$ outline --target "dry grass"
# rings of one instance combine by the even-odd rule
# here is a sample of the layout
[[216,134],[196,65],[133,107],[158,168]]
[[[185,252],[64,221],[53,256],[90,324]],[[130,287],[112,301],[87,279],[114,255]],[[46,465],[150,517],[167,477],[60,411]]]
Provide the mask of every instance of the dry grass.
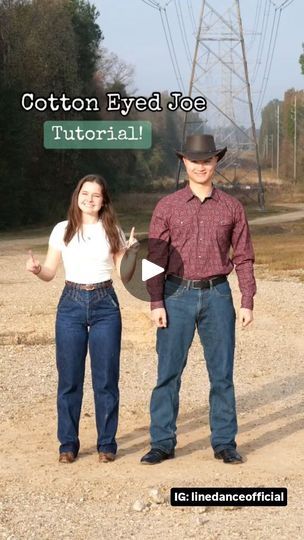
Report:
[[271,225],[261,228],[261,226],[252,226],[251,229],[256,257],[256,264],[262,266],[261,271],[265,271],[272,273],[281,272],[286,275],[299,278],[302,282],[304,278],[304,219],[299,221],[277,225]]
[[[295,222],[283,223],[279,225],[257,226],[252,225],[251,229],[256,255],[257,273],[260,276],[281,273],[304,281],[304,220]],[[159,193],[131,193],[123,195],[114,204],[124,231],[128,234],[132,226],[135,226],[138,237],[141,241],[145,238],[153,210],[158,200],[164,196],[164,192]],[[267,212],[263,213],[253,203],[246,206],[247,215],[249,219],[288,211],[287,207],[280,207],[278,203],[295,202],[304,202],[304,193],[294,187],[286,185],[283,190],[281,187],[271,191],[270,203],[267,208]],[[49,236],[51,228],[44,228],[13,231],[0,234],[0,240],[15,240],[32,237],[38,239],[33,248],[37,256],[42,260],[48,246],[43,240]],[[18,242],[9,246],[9,252],[24,251],[24,245]],[[22,337],[22,342],[26,338]],[[28,336],[27,340],[32,338]]]
[[132,193],[124,194],[114,201],[114,206],[121,225],[127,235],[134,225],[136,232],[147,232],[153,210],[157,203],[165,194],[161,193]]
[[304,203],[304,182],[296,184],[286,181],[280,185],[270,184],[266,185],[266,198],[269,204],[273,204],[274,203],[278,204],[283,203]]
[[[156,193],[149,193],[145,194],[141,193],[130,193],[123,196],[115,201],[115,207],[121,226],[127,234],[130,231],[132,226],[135,226],[136,231],[140,233],[144,233],[148,231],[148,229],[152,213],[158,201],[167,194],[169,193],[160,192]],[[283,212],[294,211],[283,206],[276,205],[268,204],[265,212],[263,212],[258,208],[258,204],[249,200],[243,195],[242,200],[246,207],[246,212],[248,219],[252,219],[263,216],[267,216],[277,214]]]
[[45,333],[41,333],[39,334],[35,331],[8,331],[0,333],[0,346],[5,345],[27,345],[31,346],[36,345],[45,345],[54,344],[54,337]]

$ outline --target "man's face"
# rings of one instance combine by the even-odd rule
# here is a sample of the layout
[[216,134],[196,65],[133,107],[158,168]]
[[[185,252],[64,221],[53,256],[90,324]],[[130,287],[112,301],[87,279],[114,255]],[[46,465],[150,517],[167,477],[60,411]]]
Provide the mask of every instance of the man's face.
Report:
[[212,178],[214,174],[218,159],[214,156],[205,160],[191,161],[185,158],[183,160],[189,180],[197,184],[203,185],[210,184]]

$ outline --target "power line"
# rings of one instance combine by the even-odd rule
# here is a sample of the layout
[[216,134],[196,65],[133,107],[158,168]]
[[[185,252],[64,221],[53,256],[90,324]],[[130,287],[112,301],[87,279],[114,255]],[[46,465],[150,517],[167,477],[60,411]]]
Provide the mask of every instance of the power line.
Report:
[[258,31],[262,3],[262,0],[258,0],[257,3],[256,8],[255,17],[253,25],[253,28],[256,29],[256,32],[254,32],[253,36],[251,39],[250,43],[248,44],[247,51],[251,48],[256,38]]
[[155,0],[149,0],[149,2],[153,4],[159,9],[161,7],[159,3],[160,2],[158,2]]
[[[262,84],[261,92],[256,109],[256,115],[259,113],[261,108],[267,87],[273,59],[278,33],[279,26],[282,8],[276,8],[269,43],[266,62],[265,67]],[[276,23],[276,18],[279,10],[279,14],[278,19]],[[277,28],[275,30],[275,23]],[[272,38],[274,34],[274,39]],[[272,42],[273,39],[273,44]],[[272,51],[271,49],[272,46]]]
[[187,0],[187,4],[190,17],[191,23],[192,23],[193,31],[196,35],[197,32],[197,29],[195,19],[193,10],[192,1],[191,0]]
[[294,0],[286,0],[281,4],[280,9],[282,9],[282,10],[288,7],[289,7],[290,4],[293,3]]
[[150,7],[151,7],[158,10],[160,8],[158,7],[153,3],[155,2],[151,3],[150,2],[149,0],[140,0],[144,3]]
[[180,89],[182,89],[181,77],[179,69],[177,69],[174,60],[174,56],[171,50],[170,44],[167,32],[165,25],[163,16],[162,11],[162,9],[159,10],[162,25],[165,36],[166,41],[170,57],[176,79]]
[[166,41],[170,57],[171,61],[174,71],[177,81],[179,80],[178,78],[178,74],[175,67],[174,60],[172,55],[170,46],[166,31],[165,25],[163,19],[162,13],[160,9],[159,11],[162,25],[165,36]]
[[175,3],[176,12],[180,29],[183,42],[186,53],[187,58],[190,65],[192,67],[192,63],[191,54],[188,41],[183,18],[182,13],[180,2],[180,0],[176,0]]
[[170,27],[166,9],[165,8],[163,9],[165,16],[165,18],[168,30],[169,37],[171,44],[172,48],[173,56],[175,60],[176,66],[177,71],[179,76],[178,79],[180,83],[182,89],[185,94],[185,89],[181,73],[174,44]]
[[180,91],[181,89],[185,94],[185,90],[177,56],[170,26],[167,14],[166,7],[170,4],[171,0],[166,3],[165,7],[162,6],[157,2],[153,0],[141,0],[147,5],[155,9],[159,12],[162,26],[164,33],[171,62]]
[[[261,30],[261,34],[258,47],[257,58],[254,69],[253,68],[252,84],[256,79],[261,65],[261,61],[265,44],[265,40],[267,32],[270,10],[270,2],[265,2],[264,5],[264,10],[263,14]],[[268,6],[268,10],[267,12],[267,8]]]
[[151,7],[152,7],[159,10],[160,9],[166,9],[173,0],[168,0],[163,6],[158,2],[155,0],[141,0],[145,3]]
[[267,80],[266,74],[269,63],[269,60],[271,56],[271,48],[273,41],[273,36],[275,31],[275,27],[276,19],[278,11],[278,8],[276,8],[274,14],[274,16],[272,24],[271,33],[269,41],[267,54],[266,58],[264,71],[260,93],[258,101],[256,108],[256,114],[259,109],[260,103],[262,100],[262,95],[264,94],[264,90]]
[[[294,0],[284,0],[280,5],[276,5],[273,0],[269,0],[269,8],[270,4],[275,7],[275,11],[273,21],[267,54],[261,88],[255,114],[257,115],[260,111],[267,88],[275,50],[279,27],[281,14],[283,10],[290,6]],[[254,82],[257,76],[259,69],[260,68],[256,69],[261,60],[265,42],[265,38],[268,24],[268,16],[267,18],[267,23],[263,32],[263,27],[262,25],[263,43],[260,54],[260,56],[258,52],[258,56],[252,82]],[[278,12],[279,14],[278,19],[276,24],[276,19]],[[275,32],[275,36],[273,40],[273,38]],[[269,16],[269,9],[268,14]]]

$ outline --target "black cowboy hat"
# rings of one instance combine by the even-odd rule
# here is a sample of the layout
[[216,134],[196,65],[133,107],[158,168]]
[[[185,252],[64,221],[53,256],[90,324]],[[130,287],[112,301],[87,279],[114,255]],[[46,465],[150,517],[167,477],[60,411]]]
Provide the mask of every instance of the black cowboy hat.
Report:
[[181,159],[185,158],[191,161],[204,160],[214,156],[218,156],[218,161],[223,158],[227,150],[227,147],[217,149],[215,145],[214,138],[212,135],[202,134],[195,134],[187,137],[184,147],[182,152],[176,151],[177,156]]

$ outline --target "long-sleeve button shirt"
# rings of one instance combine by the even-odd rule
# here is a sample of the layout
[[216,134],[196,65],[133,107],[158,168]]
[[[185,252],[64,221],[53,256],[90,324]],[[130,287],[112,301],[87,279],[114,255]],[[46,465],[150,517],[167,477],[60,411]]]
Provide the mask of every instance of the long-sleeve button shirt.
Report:
[[[253,309],[253,297],[256,292],[256,284],[253,271],[254,255],[247,218],[242,204],[234,197],[214,187],[210,195],[202,202],[191,190],[188,184],[186,187],[161,199],[158,203],[153,213],[149,229],[149,260],[165,268],[165,274],[172,274],[191,280],[209,279],[214,276],[227,275],[235,268],[242,297],[241,302],[241,307]],[[163,294],[165,276],[163,272],[151,281],[149,289],[151,300],[151,308],[164,307]],[[170,256],[172,248],[176,249],[181,258],[182,265],[176,264],[176,257]],[[165,241],[160,243],[161,248],[152,239]]]

